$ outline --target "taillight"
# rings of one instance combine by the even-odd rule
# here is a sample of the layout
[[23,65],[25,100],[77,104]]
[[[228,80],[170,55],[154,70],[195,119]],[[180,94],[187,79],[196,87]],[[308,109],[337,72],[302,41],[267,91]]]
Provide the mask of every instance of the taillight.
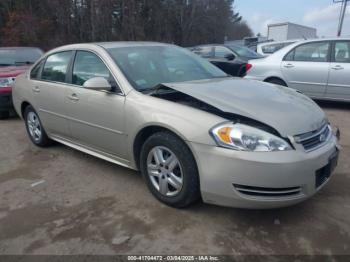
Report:
[[247,72],[251,69],[253,65],[248,63],[246,65],[246,72]]

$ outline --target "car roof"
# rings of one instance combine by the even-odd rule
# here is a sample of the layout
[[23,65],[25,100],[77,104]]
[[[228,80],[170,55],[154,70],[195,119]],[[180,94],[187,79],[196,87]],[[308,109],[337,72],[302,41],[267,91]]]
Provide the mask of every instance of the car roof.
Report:
[[258,43],[259,46],[262,46],[275,44],[292,43],[297,42],[304,41],[304,39],[290,39],[292,40],[276,41],[270,41],[266,42]]
[[155,42],[151,42],[133,41],[122,41],[120,42],[106,42],[94,43],[92,44],[98,45],[102,47],[107,49],[112,48],[119,48],[127,47],[146,46],[166,46],[170,45],[170,44]]
[[343,40],[350,41],[350,38],[348,37],[334,37],[332,38],[320,38],[310,39],[300,40],[296,42],[301,43],[316,42],[325,41],[336,41],[341,40],[339,41]]
[[113,48],[133,47],[140,46],[166,46],[171,44],[152,42],[124,41],[117,41],[115,42],[101,42],[83,43],[73,44],[62,46],[55,49],[75,49],[84,48],[90,46],[97,46],[102,47],[106,49]]
[[307,43],[317,42],[332,41],[339,41],[337,40],[344,41],[350,41],[350,38],[348,37],[342,37],[336,38],[338,37],[334,37],[332,38],[320,38],[305,40],[296,41],[296,42],[289,45],[288,46],[281,49],[270,55],[268,58],[273,59],[273,58],[277,58],[284,55],[296,47]]
[[170,44],[154,42],[149,42],[125,41],[122,41],[118,42],[100,42],[84,43],[72,44],[58,47],[51,50],[46,54],[51,54],[57,52],[72,50],[81,49],[94,49],[101,48],[106,49],[117,48],[130,47],[151,46],[173,46]]
[[203,44],[201,45],[194,46],[191,48],[199,47],[214,46],[234,46],[243,47],[247,47],[245,46],[244,46],[236,44]]
[[[332,38],[324,38],[306,39],[293,39],[281,41],[274,41],[268,42],[258,43],[258,45],[265,45],[277,43],[282,43],[295,42],[301,43],[305,42],[305,43],[309,42],[326,41],[345,40],[350,40],[350,37],[334,37]],[[244,47],[248,48],[247,46],[243,46],[238,44],[233,43],[231,44],[204,44],[191,47],[190,48],[202,47],[209,46],[231,46]]]
[[[293,48],[302,44],[310,43],[315,42],[333,41],[350,41],[350,38],[346,37],[340,37],[338,38],[320,38],[304,40],[298,41],[288,46],[292,48]],[[282,50],[284,49],[280,49]],[[279,51],[276,52],[279,52],[280,50]]]

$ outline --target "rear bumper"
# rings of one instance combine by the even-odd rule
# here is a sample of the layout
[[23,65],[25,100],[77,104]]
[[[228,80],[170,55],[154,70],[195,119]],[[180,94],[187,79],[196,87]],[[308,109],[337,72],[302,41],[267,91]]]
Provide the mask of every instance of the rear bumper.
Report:
[[[298,203],[312,196],[318,191],[329,181],[326,168],[330,166],[330,160],[335,153],[338,152],[336,139],[333,135],[330,140],[323,147],[308,153],[297,150],[282,152],[270,152],[266,153],[258,152],[242,152],[216,147],[199,144],[192,144],[197,161],[200,177],[202,198],[204,202],[213,204],[233,207],[259,209],[284,207]],[[320,180],[317,175],[322,176]]]
[[12,109],[13,109],[12,94],[12,92],[8,90],[5,91],[7,92],[0,92],[0,111],[8,111]]

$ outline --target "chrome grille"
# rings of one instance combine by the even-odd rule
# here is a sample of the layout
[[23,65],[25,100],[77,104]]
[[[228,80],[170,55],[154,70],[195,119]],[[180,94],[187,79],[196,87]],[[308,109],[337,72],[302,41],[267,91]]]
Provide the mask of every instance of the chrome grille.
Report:
[[310,151],[314,150],[318,148],[327,142],[331,134],[331,130],[329,125],[327,124],[315,131],[300,135],[295,137],[295,141],[303,146],[306,151]]
[[254,197],[286,197],[298,195],[301,193],[301,187],[297,187],[279,188],[274,188],[256,187],[234,184],[235,189],[240,193],[246,195]]

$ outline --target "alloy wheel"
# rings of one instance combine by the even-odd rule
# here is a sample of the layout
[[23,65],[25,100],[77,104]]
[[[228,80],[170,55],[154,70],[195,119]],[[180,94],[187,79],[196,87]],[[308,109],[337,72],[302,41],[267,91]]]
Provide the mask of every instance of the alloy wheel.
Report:
[[163,195],[169,197],[173,197],[179,194],[183,186],[183,174],[181,165],[178,159],[174,153],[169,149],[163,146],[157,146],[152,149],[149,153],[147,159],[147,171],[153,186]]
[[40,140],[42,136],[42,130],[40,122],[38,117],[36,113],[31,111],[31,112],[28,113],[27,118],[27,124],[30,136],[37,142],[40,141]]

